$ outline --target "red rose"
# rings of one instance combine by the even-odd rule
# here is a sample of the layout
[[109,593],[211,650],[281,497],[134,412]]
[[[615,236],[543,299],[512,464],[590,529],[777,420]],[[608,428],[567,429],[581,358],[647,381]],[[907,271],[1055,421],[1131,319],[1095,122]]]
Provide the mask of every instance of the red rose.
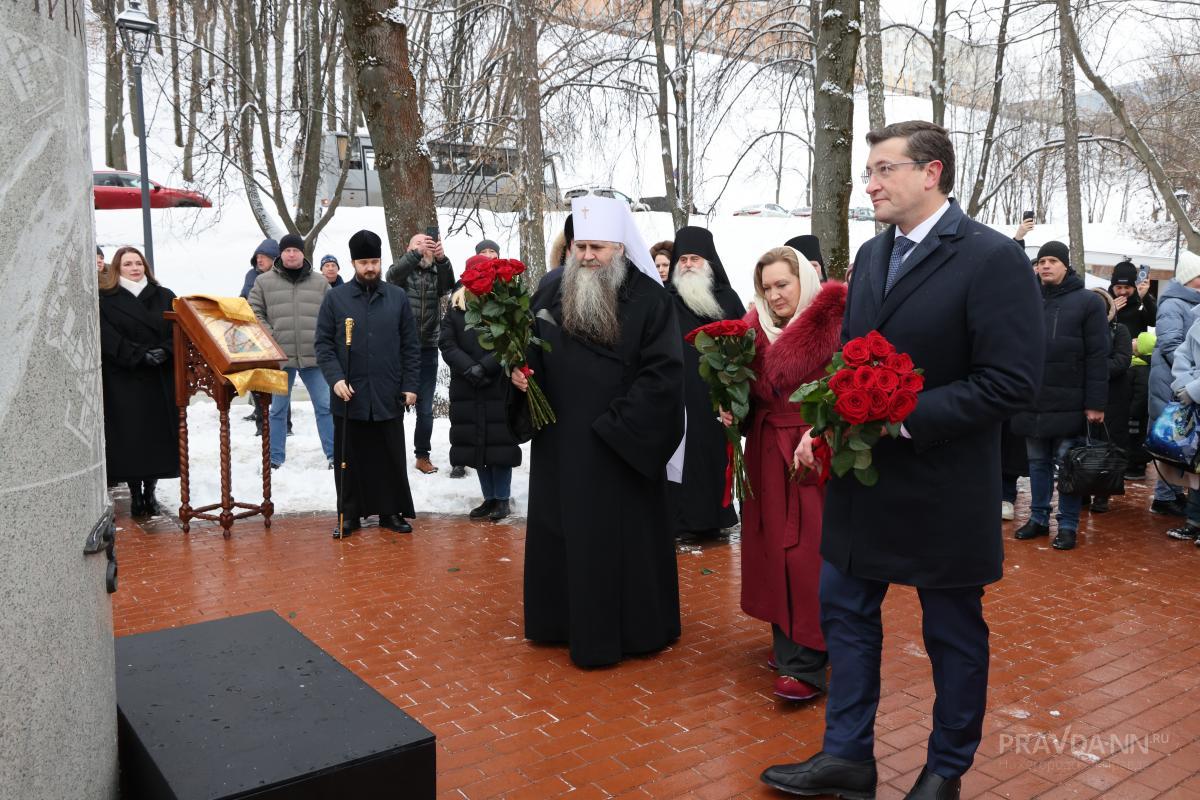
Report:
[[844,362],[849,366],[857,367],[867,364],[870,359],[870,348],[866,340],[860,337],[850,341],[842,348],[842,357]]
[[870,331],[865,338],[872,358],[881,360],[896,352],[894,346],[881,334],[876,331]]
[[861,366],[854,370],[854,384],[856,388],[867,389],[874,387],[876,384],[876,368],[869,366]]
[[483,296],[492,292],[496,275],[493,266],[496,260],[492,260],[483,264],[467,269],[461,277],[461,281],[468,291],[477,296]]
[[912,372],[914,368],[913,362],[910,356],[904,353],[892,353],[885,358],[884,365],[889,369],[902,374]]
[[488,265],[494,269],[498,278],[503,281],[507,282],[512,280],[516,276],[525,272],[526,266],[518,260],[514,259],[498,259],[492,262]]
[[866,422],[870,417],[871,400],[868,390],[854,389],[839,396],[834,406],[834,410],[847,422],[852,425]]
[[876,368],[874,386],[889,395],[895,392],[900,384],[900,378],[897,373],[889,369],[883,368]]
[[883,419],[889,408],[890,395],[876,386],[868,390],[870,398],[870,419]]
[[845,392],[855,389],[855,370],[849,369],[843,369],[835,373],[829,380],[829,389],[834,392],[835,396],[840,396]]
[[710,329],[709,334],[715,337],[721,336],[742,337],[749,329],[749,325],[745,322],[741,320],[720,320],[703,327]]
[[915,409],[918,399],[916,394],[902,389],[891,397],[887,410],[887,421],[894,424],[903,422]]
[[924,384],[924,377],[920,374],[911,372],[900,376],[900,389],[907,392],[918,393],[923,390]]

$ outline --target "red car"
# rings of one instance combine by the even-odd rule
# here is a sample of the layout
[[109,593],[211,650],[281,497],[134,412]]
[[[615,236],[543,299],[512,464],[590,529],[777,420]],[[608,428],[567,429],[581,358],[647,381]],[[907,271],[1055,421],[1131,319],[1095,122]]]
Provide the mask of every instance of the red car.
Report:
[[[113,171],[93,171],[94,207],[98,210],[129,209],[141,208],[141,178],[137,173]],[[201,193],[184,189],[173,189],[150,181],[150,203],[152,208],[187,207],[197,207],[210,208],[213,203]]]

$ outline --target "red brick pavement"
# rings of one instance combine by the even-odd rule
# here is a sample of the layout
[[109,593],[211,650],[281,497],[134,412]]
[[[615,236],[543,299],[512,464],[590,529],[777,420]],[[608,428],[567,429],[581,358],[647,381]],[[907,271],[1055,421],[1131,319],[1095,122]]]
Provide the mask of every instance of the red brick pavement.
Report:
[[[679,552],[684,637],[665,652],[588,672],[572,667],[563,648],[530,645],[521,636],[522,527],[469,522],[459,518],[421,518],[411,537],[369,528],[343,543],[330,539],[333,516],[281,516],[268,533],[256,522],[239,523],[228,542],[213,528],[195,528],[189,537],[163,520],[145,530],[124,518],[118,540],[121,587],[112,602],[117,636],[270,608],[438,735],[439,795],[449,798],[772,797],[756,778],[767,764],[804,758],[821,746],[823,703],[793,706],[775,701],[770,691],[773,674],[763,665],[769,639],[767,626],[740,613],[738,540]],[[964,798],[1200,798],[1200,548],[1164,538],[1168,520],[1147,514],[1145,487],[1134,496],[1114,499],[1112,513],[1085,518],[1077,551],[1053,552],[1046,541],[1008,543],[1007,577],[984,596],[993,646],[989,717],[976,765],[965,779]],[[881,800],[901,798],[923,763],[933,692],[914,590],[895,586],[886,600],[883,693],[877,727]]]

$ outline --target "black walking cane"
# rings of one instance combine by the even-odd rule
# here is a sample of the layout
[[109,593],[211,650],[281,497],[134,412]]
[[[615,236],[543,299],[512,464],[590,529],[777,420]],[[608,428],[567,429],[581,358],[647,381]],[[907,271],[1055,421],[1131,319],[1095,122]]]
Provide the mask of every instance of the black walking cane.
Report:
[[[344,521],[344,478],[347,467],[346,440],[346,433],[348,426],[349,401],[344,401],[343,424],[340,438],[341,442],[340,455],[341,453],[340,469],[338,477],[338,528],[336,538],[340,539],[345,536]],[[345,362],[343,366],[346,385],[350,386],[349,382],[350,350],[352,339],[352,333],[355,323],[355,319],[347,317],[345,321],[345,339],[346,351]]]

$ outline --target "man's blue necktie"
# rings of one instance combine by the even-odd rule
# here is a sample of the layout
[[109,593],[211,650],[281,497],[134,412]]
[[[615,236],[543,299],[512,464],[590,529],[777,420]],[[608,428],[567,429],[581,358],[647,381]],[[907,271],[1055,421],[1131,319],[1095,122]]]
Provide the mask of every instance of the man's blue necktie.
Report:
[[915,246],[915,242],[903,236],[900,236],[895,239],[889,262],[884,295],[886,296],[892,288],[898,276],[903,257]]

